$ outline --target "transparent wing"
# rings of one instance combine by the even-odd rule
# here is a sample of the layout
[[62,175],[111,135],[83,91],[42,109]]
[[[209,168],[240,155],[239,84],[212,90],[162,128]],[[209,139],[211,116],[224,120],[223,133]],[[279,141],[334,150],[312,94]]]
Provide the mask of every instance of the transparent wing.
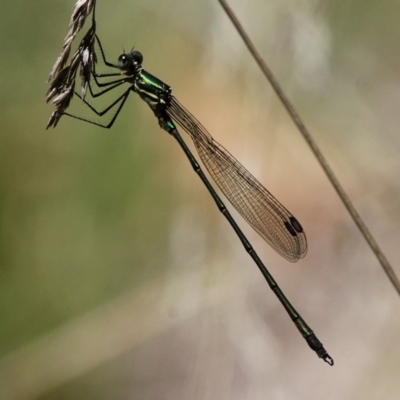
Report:
[[289,261],[294,262],[306,255],[307,251],[307,243],[306,236],[299,222],[282,204],[221,145],[217,143],[196,118],[191,115],[173,96],[167,111],[171,116],[191,137],[202,161],[213,179],[229,201],[248,223],[280,254]]

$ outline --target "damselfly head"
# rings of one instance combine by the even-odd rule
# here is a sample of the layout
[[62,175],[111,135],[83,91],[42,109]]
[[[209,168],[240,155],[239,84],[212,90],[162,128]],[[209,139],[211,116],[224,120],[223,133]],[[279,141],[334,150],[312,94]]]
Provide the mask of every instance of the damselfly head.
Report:
[[143,61],[143,56],[140,52],[136,51],[132,51],[131,53],[127,54],[123,54],[119,56],[118,61],[118,67],[122,70],[128,70],[132,68],[132,67],[136,67],[141,65]]
[[130,54],[131,57],[134,64],[137,65],[141,65],[143,61],[143,56],[141,52],[137,51],[132,51]]

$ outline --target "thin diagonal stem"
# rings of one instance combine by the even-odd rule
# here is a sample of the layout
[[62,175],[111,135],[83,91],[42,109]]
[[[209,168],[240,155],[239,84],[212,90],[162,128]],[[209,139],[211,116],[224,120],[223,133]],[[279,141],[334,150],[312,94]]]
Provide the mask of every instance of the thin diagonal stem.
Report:
[[353,205],[350,199],[336,177],[319,148],[298,114],[278,83],[273,74],[249,37],[243,27],[230,7],[225,0],[218,0],[242,38],[245,44],[266,77],[302,135],[308,144],[337,193],[370,247],[376,256],[389,279],[400,296],[400,282],[392,267],[362,219]]

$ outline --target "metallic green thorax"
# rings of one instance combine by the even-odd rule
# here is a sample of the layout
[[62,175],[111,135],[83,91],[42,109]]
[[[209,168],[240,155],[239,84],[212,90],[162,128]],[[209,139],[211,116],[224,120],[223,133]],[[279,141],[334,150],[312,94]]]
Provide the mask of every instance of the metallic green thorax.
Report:
[[158,119],[161,127],[169,133],[176,129],[176,127],[167,112],[171,97],[171,87],[166,84],[156,77],[143,69],[140,69],[137,73],[134,82],[134,90],[150,107]]
[[143,70],[139,71],[134,83],[135,92],[137,92],[143,100],[151,106],[155,106],[161,102],[165,96],[166,100],[170,95],[172,89],[166,84],[151,74],[146,71],[142,69]]

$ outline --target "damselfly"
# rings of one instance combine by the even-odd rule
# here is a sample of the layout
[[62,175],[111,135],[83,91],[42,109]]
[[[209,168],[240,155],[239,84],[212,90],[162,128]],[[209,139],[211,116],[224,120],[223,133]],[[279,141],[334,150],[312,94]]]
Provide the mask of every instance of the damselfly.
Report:
[[100,40],[96,37],[104,64],[118,71],[110,73],[97,73],[94,67],[90,72],[96,85],[100,88],[98,92],[93,91],[89,80],[88,85],[92,98],[101,96],[124,84],[129,84],[128,88],[103,110],[99,111],[78,94],[76,94],[94,113],[101,117],[113,110],[115,111],[108,123],[103,124],[65,112],[63,114],[106,128],[111,128],[124,105],[130,93],[135,92],[147,103],[158,120],[160,127],[176,139],[196,172],[210,193],[220,211],[228,221],[241,241],[245,249],[254,261],[302,335],[317,355],[333,366],[333,361],[311,329],[290,303],[258,256],[209,181],[192,153],[179,133],[175,123],[185,130],[191,138],[204,165],[222,192],[241,215],[275,250],[289,261],[294,262],[306,255],[307,249],[306,236],[301,225],[296,218],[235,159],[224,147],[217,143],[197,119],[181,105],[173,95],[170,87],[159,79],[143,69],[143,55],[138,51],[121,54],[116,65],[107,61]]

